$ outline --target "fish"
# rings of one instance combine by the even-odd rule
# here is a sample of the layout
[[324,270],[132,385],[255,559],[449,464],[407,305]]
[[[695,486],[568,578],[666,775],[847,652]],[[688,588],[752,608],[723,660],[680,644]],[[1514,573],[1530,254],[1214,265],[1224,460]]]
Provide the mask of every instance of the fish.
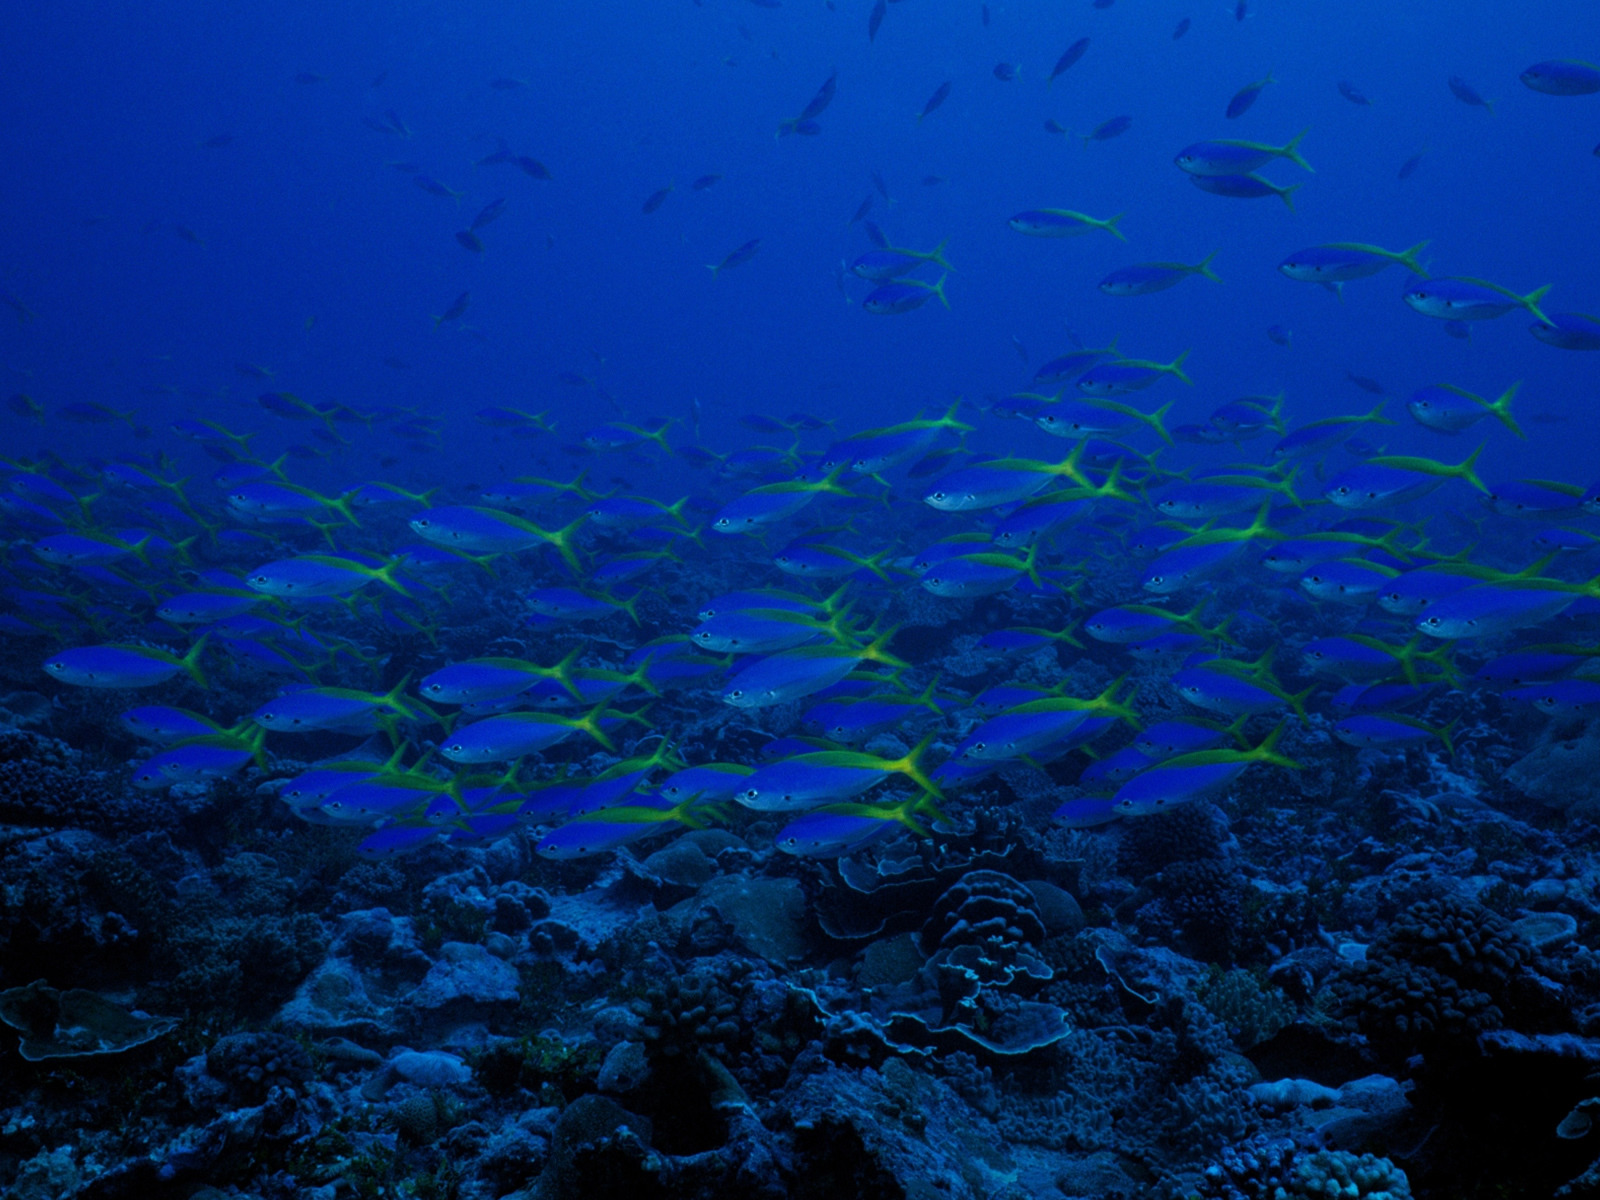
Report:
[[689,185],[692,191],[704,191],[714,186],[725,177],[720,174],[711,173],[699,176]]
[[420,172],[413,177],[414,184],[420,189],[430,194],[459,201],[465,193],[449,188],[431,176]]
[[1413,310],[1435,319],[1472,321],[1498,318],[1520,306],[1542,323],[1550,323],[1537,304],[1552,288],[1549,284],[1523,296],[1485,280],[1461,277],[1440,277],[1412,284],[1403,294],[1403,299]]
[[1185,173],[1204,176],[1232,176],[1248,174],[1279,158],[1285,159],[1311,173],[1315,171],[1299,152],[1298,147],[1308,132],[1308,128],[1283,145],[1234,140],[1216,140],[1193,143],[1179,152],[1172,161]]
[[653,803],[644,802],[605,809],[562,824],[542,837],[534,846],[535,853],[544,858],[563,861],[587,857],[620,847],[675,826],[692,829],[705,828],[706,820],[698,811],[699,800],[693,798],[671,806],[664,800]]
[[470,303],[470,292],[462,292],[446,309],[444,313],[433,318],[435,327],[460,320],[465,315]]
[[1543,342],[1561,349],[1589,351],[1600,350],[1600,318],[1582,313],[1553,313],[1530,326],[1533,336]]
[[1460,76],[1451,75],[1447,81],[1449,89],[1453,95],[1465,105],[1482,107],[1492,115],[1494,110],[1493,102],[1485,99],[1473,85]]
[[1414,174],[1427,153],[1426,148],[1413,154],[1402,163],[1397,173],[1397,179],[1404,181]]
[[947,310],[951,307],[943,289],[946,276],[942,275],[934,285],[911,279],[900,279],[881,284],[867,295],[861,302],[863,311],[880,315],[894,315],[906,313],[919,308],[930,299],[936,297]]
[[1465,431],[1487,416],[1494,416],[1520,439],[1527,437],[1510,413],[1510,405],[1521,386],[1521,380],[1512,384],[1493,401],[1450,384],[1429,385],[1413,392],[1407,403],[1408,410],[1418,423],[1437,432],[1455,434]]
[[526,755],[538,753],[581,731],[607,750],[614,749],[614,743],[599,722],[608,710],[604,702],[582,717],[575,718],[548,712],[518,712],[495,715],[459,727],[446,737],[438,750],[441,755],[452,762],[464,764],[511,762]]
[[1073,42],[1058,58],[1047,80],[1047,87],[1053,84],[1056,78],[1070,69],[1083,57],[1090,45],[1090,38],[1082,37]]
[[1097,363],[1118,357],[1115,341],[1108,347],[1096,349],[1080,349],[1048,360],[1035,371],[1032,382],[1037,386],[1047,386],[1077,378]]
[[1132,118],[1124,115],[1110,118],[1097,125],[1090,133],[1080,136],[1086,148],[1093,141],[1105,141],[1119,136],[1127,131],[1132,126]]
[[[1316,690],[1312,687],[1298,694],[1287,693],[1268,675],[1261,676],[1230,660],[1215,660],[1201,666],[1182,669],[1172,674],[1170,683],[1182,699],[1207,711],[1232,718],[1269,714],[1289,707],[1304,719],[1303,702]],[[1265,658],[1260,665],[1265,668]]]
[[872,661],[904,667],[906,663],[889,654],[885,648],[893,636],[893,631],[864,646],[825,645],[800,647],[759,658],[737,672],[722,689],[721,697],[724,703],[739,708],[763,708],[804,698],[837,683],[864,661]]
[[1078,378],[1076,384],[1077,389],[1091,396],[1108,397],[1126,394],[1149,387],[1164,376],[1171,376],[1193,387],[1193,382],[1181,368],[1189,353],[1186,349],[1169,364],[1137,359],[1118,359],[1096,364]]
[[908,753],[895,760],[861,752],[845,750],[824,750],[788,757],[754,771],[735,789],[732,799],[741,806],[758,812],[785,812],[811,810],[827,803],[852,799],[899,773],[938,799],[939,791],[922,769],[921,759],[934,737],[930,734]]
[[1417,719],[1394,713],[1370,712],[1349,715],[1333,725],[1333,733],[1341,742],[1363,749],[1389,749],[1435,739],[1441,741],[1450,757],[1455,757],[1455,750],[1450,734],[1459,718],[1444,726],[1436,727],[1430,726]]
[[1006,62],[996,63],[992,71],[993,76],[999,81],[1012,81],[1020,77],[1021,69],[1018,65]]
[[1361,106],[1372,106],[1372,100],[1363,92],[1347,80],[1340,80],[1337,84],[1338,93],[1352,103]]
[[1183,17],[1178,22],[1171,36],[1172,41],[1181,40],[1190,29],[1192,23],[1190,17]]
[[940,242],[931,252],[921,252],[899,247],[890,247],[867,252],[851,261],[848,268],[850,273],[873,282],[884,283],[900,280],[925,263],[933,263],[948,271],[952,269],[944,256],[946,242]]
[[201,635],[181,657],[157,647],[129,644],[111,644],[67,649],[50,656],[42,666],[46,673],[60,682],[80,687],[135,689],[156,686],[181,673],[186,673],[201,688],[208,687],[199,665],[200,656],[208,643],[209,635]]
[[780,123],[777,136],[781,137],[788,133],[805,132],[801,127],[813,122],[825,112],[835,97],[837,89],[838,74],[836,69],[818,88],[806,105],[795,118]]
[[899,832],[906,831],[924,837],[928,831],[921,818],[925,815],[938,820],[938,814],[928,793],[919,794],[894,806],[853,803],[827,805],[800,816],[778,832],[774,844],[779,851],[798,857],[837,859]]
[[380,582],[403,597],[410,594],[393,573],[403,564],[400,559],[392,559],[378,567],[349,557],[311,554],[269,563],[250,572],[245,579],[246,586],[257,592],[280,599],[313,599],[345,595],[363,588],[373,582]]
[[918,123],[940,107],[949,96],[952,86],[952,81],[945,81],[938,86],[925,103],[917,118]]
[[1398,252],[1391,252],[1377,246],[1355,243],[1335,243],[1309,247],[1293,253],[1279,262],[1278,270],[1292,280],[1321,284],[1341,295],[1340,286],[1346,282],[1375,275],[1392,265],[1403,265],[1413,276],[1426,280],[1427,274],[1417,257],[1431,243],[1424,241]]
[[1435,600],[1416,618],[1415,627],[1419,632],[1438,639],[1455,640],[1467,638],[1498,636],[1545,623],[1562,614],[1582,597],[1580,586],[1528,579],[1476,584]]
[[1488,489],[1473,469],[1486,443],[1459,464],[1443,464],[1430,459],[1413,456],[1376,456],[1335,476],[1324,489],[1324,497],[1339,507],[1349,510],[1364,510],[1401,503],[1427,495],[1451,479],[1461,479],[1487,495]]
[[1119,213],[1108,219],[1100,220],[1072,210],[1042,209],[1018,213],[1009,219],[1008,224],[1015,231],[1037,237],[1060,238],[1081,236],[1096,230],[1103,230],[1123,241],[1127,240],[1117,224],[1126,213]]
[[1099,290],[1109,295],[1120,296],[1144,295],[1169,289],[1194,274],[1215,282],[1223,282],[1209,266],[1218,252],[1214,251],[1196,264],[1164,262],[1138,264],[1111,272],[1098,283]]
[[653,213],[659,209],[674,189],[674,185],[669,185],[652,192],[641,205],[641,212],[647,215]]
[[1590,63],[1574,60],[1548,60],[1536,63],[1522,71],[1519,77],[1528,88],[1545,94],[1559,96],[1573,96],[1593,94],[1600,91],[1600,69]]
[[707,269],[712,272],[713,277],[717,277],[724,271],[747,263],[755,256],[761,246],[761,238],[748,240],[725,255],[719,263],[707,265]]
[[887,12],[887,5],[886,0],[876,0],[870,12],[868,23],[869,43],[874,41],[881,27]]
[[1195,751],[1166,760],[1137,775],[1119,788],[1113,799],[1113,808],[1122,818],[1140,818],[1166,811],[1176,806],[1215,795],[1226,789],[1248,766],[1259,763],[1291,770],[1303,769],[1298,762],[1275,752],[1284,727],[1280,724],[1256,747],[1243,751],[1220,748]]
[[1387,401],[1381,401],[1367,414],[1334,417],[1308,423],[1285,434],[1274,446],[1271,452],[1272,459],[1280,459],[1309,456],[1330,448],[1346,438],[1352,425],[1373,424],[1395,424],[1381,414]]
[[1224,115],[1228,119],[1236,119],[1241,116],[1253,106],[1264,88],[1277,81],[1270,72],[1263,79],[1248,84],[1238,90],[1229,101]]
[[1275,196],[1281,199],[1290,211],[1295,212],[1291,194],[1303,185],[1297,184],[1282,188],[1255,174],[1231,175],[1201,175],[1191,174],[1187,177],[1196,187],[1213,194],[1232,198],[1251,199]]

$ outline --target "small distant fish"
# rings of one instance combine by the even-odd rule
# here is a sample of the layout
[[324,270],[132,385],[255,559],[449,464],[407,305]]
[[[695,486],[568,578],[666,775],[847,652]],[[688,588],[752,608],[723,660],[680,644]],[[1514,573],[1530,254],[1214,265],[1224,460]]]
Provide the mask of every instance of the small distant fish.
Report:
[[1047,118],[1044,122],[1044,127],[1047,133],[1065,136],[1070,132],[1057,121],[1053,118]]
[[449,188],[428,174],[418,174],[413,177],[414,185],[431,195],[458,200],[462,197],[463,193]]
[[1465,322],[1457,320],[1444,321],[1443,329],[1447,335],[1458,340],[1470,340],[1471,335],[1470,328]]
[[513,160],[517,166],[533,179],[541,181],[549,181],[554,178],[547,167],[540,161],[529,156],[518,156]]
[[235,371],[242,376],[259,380],[266,380],[273,377],[273,372],[269,369],[254,363],[241,362],[235,364]]
[[869,16],[868,26],[869,42],[875,41],[876,36],[880,29],[887,11],[887,5],[886,0],[876,0]]
[[1521,73],[1520,79],[1530,89],[1554,96],[1572,96],[1592,94],[1600,91],[1600,69],[1589,63],[1572,60],[1550,60],[1534,64]]
[[946,81],[939,85],[926,102],[917,118],[919,123],[943,104],[950,94],[952,81]]
[[870,177],[876,189],[886,202],[890,203],[894,203],[886,182],[880,172],[875,170],[870,173]]
[[465,314],[470,304],[470,291],[463,291],[447,309],[444,313],[434,318],[436,328],[442,324],[457,321]]
[[1071,44],[1062,54],[1057,61],[1047,81],[1047,86],[1053,83],[1054,79],[1069,69],[1081,59],[1089,46],[1091,40],[1087,37],[1083,37]]
[[990,9],[986,3],[981,5],[981,19],[983,27],[988,28],[991,23],[991,18]]
[[1234,15],[1236,22],[1242,22],[1250,16],[1250,12],[1248,4],[1248,0],[1236,0],[1234,8]]
[[777,132],[779,138],[788,133],[815,134],[821,131],[815,120],[832,104],[838,86],[836,69],[819,87],[810,100],[796,117],[780,123]]
[[498,165],[513,162],[514,157],[510,148],[504,139],[499,139],[499,145],[497,150],[486,156],[475,161],[474,165],[479,166]]
[[475,253],[483,253],[485,249],[484,244],[476,234],[469,230],[465,230],[455,233],[455,239],[463,248]]
[[1092,7],[1103,10],[1112,7],[1116,0],[1093,0]]
[[760,244],[760,239],[751,239],[728,253],[718,264],[708,265],[707,269],[711,271],[714,277],[719,276],[721,272],[743,264],[751,260],[759,250]]
[[1398,170],[1397,178],[1401,180],[1408,179],[1417,169],[1428,150],[1424,149],[1414,154],[1405,161]]
[[650,194],[643,203],[640,211],[644,214],[651,214],[659,209],[674,189],[675,185],[668,185]]
[[1347,371],[1346,378],[1362,390],[1371,394],[1381,396],[1386,394],[1384,386],[1378,381],[1372,378],[1358,375]]
[[1104,141],[1117,137],[1131,128],[1132,120],[1129,116],[1123,115],[1114,117],[1102,122],[1088,134],[1080,136],[1086,148],[1091,141]]
[[1227,119],[1235,119],[1243,115],[1253,106],[1262,90],[1268,85],[1277,81],[1270,72],[1267,76],[1258,81],[1248,84],[1235,93],[1228,103],[1225,114]]
[[1013,81],[1020,77],[1020,67],[1014,63],[1000,62],[995,65],[992,73],[997,80],[1004,81]]
[[1188,17],[1183,17],[1179,21],[1172,35],[1172,40],[1176,41],[1182,39],[1191,27],[1191,19]]
[[1362,106],[1371,106],[1372,102],[1370,98],[1348,81],[1342,80],[1337,83],[1338,92],[1351,103]]
[[1485,99],[1472,84],[1459,76],[1450,76],[1448,80],[1448,88],[1464,105],[1482,107],[1491,114],[1494,110],[1492,101]]
[[182,225],[174,226],[174,231],[180,239],[198,246],[205,246],[204,241],[198,233],[190,227]]
[[484,206],[474,218],[469,227],[471,232],[475,232],[491,223],[502,215],[505,210],[507,202],[503,197],[490,202]]
[[1290,347],[1292,340],[1292,331],[1281,325],[1272,325],[1266,331],[1269,339],[1276,344],[1283,347]]
[[847,223],[847,227],[855,224],[864,220],[873,207],[874,199],[872,195],[868,194],[855,211]]

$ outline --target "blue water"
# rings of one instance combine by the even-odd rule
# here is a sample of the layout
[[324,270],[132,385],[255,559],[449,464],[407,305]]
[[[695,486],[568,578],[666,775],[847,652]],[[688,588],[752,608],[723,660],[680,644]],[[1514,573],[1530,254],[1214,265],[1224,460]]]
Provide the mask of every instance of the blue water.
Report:
[[[1451,329],[1407,307],[1400,266],[1332,292],[1282,275],[1286,255],[1322,243],[1415,246],[1431,274],[1485,279],[1554,313],[1600,313],[1600,95],[1548,96],[1518,79],[1538,60],[1600,60],[1600,5],[1569,0],[1118,0],[1110,4],[900,0],[871,39],[865,0],[105,5],[72,0],[0,13],[0,454],[5,457],[0,668],[8,824],[0,1014],[37,978],[173,1021],[157,1039],[81,1055],[1,1050],[0,1189],[76,1162],[44,1195],[304,1195],[336,1178],[347,1195],[510,1195],[542,1176],[545,1195],[748,1195],[731,1171],[697,1192],[692,1153],[773,1154],[772,1195],[897,1195],[936,1179],[948,1195],[1267,1196],[1267,1150],[1314,1173],[1370,1151],[1426,1196],[1547,1196],[1594,1155],[1554,1126],[1593,1090],[1573,1064],[1600,1061],[1596,943],[1592,696],[1554,722],[1467,679],[1501,654],[1543,643],[1594,654],[1596,557],[1586,549],[1547,570],[1581,597],[1569,611],[1492,638],[1469,638],[1410,717],[1467,747],[1356,752],[1334,740],[1333,681],[1301,669],[1304,641],[1356,632],[1400,650],[1416,630],[1368,607],[1316,603],[1248,558],[1179,596],[1153,595],[1126,529],[1155,521],[1138,487],[1045,541],[1037,562],[1073,596],[1023,582],[972,602],[918,591],[915,556],[993,516],[935,513],[904,466],[786,519],[765,540],[688,536],[753,488],[807,481],[835,439],[960,407],[972,455],[1059,461],[1072,445],[991,411],[1050,358],[1088,345],[1187,371],[1119,400],[1193,426],[1230,399],[1282,395],[1285,426],[1386,409],[1303,467],[1272,522],[1298,537],[1348,515],[1317,504],[1333,475],[1376,453],[1477,462],[1484,481],[1551,480],[1579,491],[1600,479],[1600,357],[1540,342],[1525,310]],[[1208,848],[1169,863],[1121,824],[1070,833],[1051,818],[1090,760],[1009,763],[1004,783],[950,797],[942,821],[883,818],[897,851],[859,844],[871,871],[934,844],[947,856],[874,936],[839,935],[837,855],[779,853],[785,820],[722,807],[702,819],[749,842],[714,868],[719,881],[803,882],[794,955],[766,954],[747,928],[719,943],[633,944],[617,895],[665,914],[705,881],[640,884],[612,854],[551,866],[543,819],[402,856],[362,842],[383,823],[298,820],[271,797],[280,782],[362,743],[346,733],[267,737],[264,761],[188,790],[134,792],[127,771],[151,753],[115,723],[134,704],[183,705],[231,728],[286,686],[387,690],[463,660],[497,655],[616,669],[648,639],[688,634],[704,602],[734,587],[792,587],[819,600],[841,582],[783,576],[768,560],[806,532],[902,571],[850,578],[853,636],[896,631],[911,694],[942,679],[949,705],[895,724],[872,749],[890,759],[934,733],[933,763],[973,730],[963,705],[984,686],[1021,681],[1087,700],[1123,673],[1143,723],[1189,714],[1167,690],[1175,663],[1135,666],[1114,643],[984,660],[973,636],[1006,627],[1058,630],[1100,608],[1145,601],[1233,621],[1237,664],[1277,648],[1275,687],[1316,690],[1280,747],[1304,769],[1200,799],[1237,840],[1173,825]],[[59,651],[136,643],[181,656],[201,630],[155,620],[161,599],[299,555],[354,555],[369,569],[415,540],[416,501],[342,521],[335,498],[374,481],[472,506],[490,484],[580,476],[591,489],[522,514],[553,531],[606,491],[688,503],[684,521],[579,533],[579,578],[539,551],[400,574],[410,595],[367,582],[361,604],[266,608],[277,649],[343,646],[340,657],[274,675],[216,634],[201,689],[179,674],[152,690],[76,688],[39,670]],[[1002,943],[1053,976],[980,988],[995,1012],[1057,1013],[1079,1039],[1028,1045],[953,1014],[951,960],[921,923],[969,884],[1008,837],[1021,849],[1004,869],[1075,895],[1079,925]],[[631,692],[615,756],[583,738],[527,760],[516,794],[671,743],[695,763],[760,764],[767,739],[809,733],[796,706],[730,711],[722,669],[655,702]],[[651,1078],[617,1101],[657,1121],[668,1166],[659,1194],[580,1183],[555,1151],[608,1052],[649,1043]],[[1453,553],[1481,568],[1525,568],[1546,525],[1600,536],[1595,499],[1534,524],[1489,514],[1463,481],[1379,517],[1406,520],[1400,569]],[[722,1079],[660,1054],[653,1034],[595,1031],[592,1004],[671,1006],[652,988],[681,975],[738,997],[741,1031],[712,1038],[751,1107],[711,1109]],[[352,928],[384,906],[423,958],[348,1060],[303,1005],[324,972],[368,971]],[[184,973],[196,925],[225,924],[239,854],[268,855],[281,891],[249,920],[308,914],[318,930],[252,977],[253,942],[212,951],[243,978],[208,996]],[[314,1054],[246,1165],[215,1147],[230,1112],[267,1103],[214,1046],[270,1029]],[[423,1020],[413,992],[447,943],[491,940],[520,997],[472,1001],[468,1032]],[[1228,138],[1282,145],[1300,133],[1311,174],[1280,158],[1260,170],[1294,202],[1205,194],[1172,161],[1191,142]],[[622,554],[671,545],[675,552],[613,598],[638,596],[643,622],[529,622],[529,589],[584,586]],[[874,240],[949,256],[943,296],[897,316],[866,311],[871,284],[847,270]],[[1375,1074],[1412,1097],[1373,1125],[1322,1130],[1309,1103],[1265,1101],[1245,1089],[1300,1074],[1334,1090]],[[326,502],[325,525],[247,523],[208,478],[222,466],[282,464],[283,479]],[[921,1079],[934,1169],[907,1146],[807,1140],[832,1096],[865,1129],[906,1097],[901,1068]],[[1267,459],[1274,438],[1166,448],[1142,429],[1118,466],[1097,462],[1093,483]],[[1413,422],[1405,399],[1441,382],[1493,399],[1516,382],[1521,439],[1492,418],[1453,438]],[[112,576],[41,564],[34,544],[60,531],[185,545],[111,562]],[[1467,991],[1465,1024],[1394,1036],[1383,1007],[1404,984]],[[532,1133],[519,1154],[403,1132],[431,1093],[456,1124]],[[1144,297],[1106,296],[1096,283],[1133,263],[1199,263],[1217,272]],[[1007,220],[1041,207],[1118,219],[1124,236],[1024,237]],[[1446,927],[1511,963],[1442,982],[1430,939]],[[102,857],[85,866],[70,832],[133,863],[165,901],[135,913]],[[916,934],[912,973],[856,991],[868,949]],[[1222,979],[1290,1015],[1260,1039],[1210,989]],[[406,762],[435,761],[445,734],[408,718],[391,733]],[[189,511],[106,484],[105,468],[138,464]],[[672,449],[586,446],[588,432],[661,426]],[[805,455],[744,475],[705,464],[761,445]],[[532,887],[557,898],[556,930],[509,917]],[[462,1056],[414,1079],[394,1065],[407,1047]],[[511,434],[482,418],[489,407],[540,415],[549,430]],[[950,1148],[979,1142],[1012,1156],[964,1174]],[[830,76],[838,91],[809,131],[785,132]],[[551,1067],[526,1041],[551,1028],[573,1058]],[[1241,744],[1261,746],[1284,712],[1256,713]],[[173,915],[202,891],[223,907],[202,922]],[[1223,116],[1238,89],[1271,76],[1247,113]],[[1115,1186],[1079,1173],[1094,1154],[1115,1159]],[[456,236],[501,199],[476,251]],[[116,1130],[133,1089],[147,1133]],[[1316,912],[1300,925],[1271,906],[1287,894]],[[1051,82],[1058,55],[1086,36],[1086,55]],[[1126,115],[1127,132],[1085,145],[1083,134]],[[749,418],[784,418],[793,431],[756,433]],[[1494,111],[1451,93],[1460,76]],[[1573,930],[1534,946],[1554,915]],[[755,239],[750,261],[709,270]]]

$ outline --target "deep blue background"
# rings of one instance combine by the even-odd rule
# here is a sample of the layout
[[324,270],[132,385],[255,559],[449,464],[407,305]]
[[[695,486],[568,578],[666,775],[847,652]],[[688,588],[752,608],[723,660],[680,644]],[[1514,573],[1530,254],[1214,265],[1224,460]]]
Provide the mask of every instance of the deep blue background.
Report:
[[[1392,447],[1454,459],[1473,448],[1410,425],[1402,401],[1415,386],[1448,381],[1492,397],[1520,377],[1519,412],[1567,419],[1529,425],[1526,445],[1495,427],[1486,476],[1600,477],[1594,417],[1599,356],[1561,352],[1531,339],[1525,315],[1479,324],[1465,343],[1402,305],[1400,270],[1349,286],[1346,302],[1275,272],[1283,254],[1317,242],[1355,239],[1400,248],[1427,237],[1435,271],[1480,276],[1523,291],[1554,283],[1549,309],[1600,312],[1600,96],[1558,99],[1523,88],[1518,72],[1544,57],[1600,58],[1600,6],[1581,0],[1254,1],[1244,22],[1221,0],[993,4],[987,29],[975,0],[893,3],[875,44],[866,39],[868,0],[631,4],[388,3],[116,6],[78,2],[5,6],[0,84],[0,287],[39,315],[27,325],[0,311],[0,392],[27,391],[48,408],[79,399],[135,410],[156,429],[181,412],[266,431],[270,448],[305,436],[254,405],[263,387],[361,404],[403,404],[449,417],[447,452],[381,472],[365,454],[301,472],[327,481],[472,479],[538,466],[526,443],[505,443],[466,416],[484,403],[557,410],[563,438],[618,415],[596,392],[557,382],[558,371],[590,373],[630,416],[685,415],[697,396],[711,419],[706,441],[722,451],[758,439],[716,418],[744,412],[812,411],[855,427],[892,422],[957,395],[1001,395],[1027,382],[1013,336],[1039,361],[1082,339],[1163,361],[1188,348],[1195,389],[1163,380],[1149,401],[1177,400],[1173,421],[1196,420],[1234,395],[1287,388],[1292,421],[1369,408],[1345,371],[1380,379],[1402,424],[1381,438]],[[871,212],[896,243],[925,248],[949,238],[951,307],[878,318],[840,296],[839,263],[870,246],[852,216],[875,170],[894,195]],[[1303,186],[1293,214],[1276,200],[1236,201],[1199,193],[1170,161],[1187,142],[1214,136],[1283,141],[1303,128],[1314,177],[1277,162],[1265,174]],[[1107,298],[1093,286],[1108,270],[1142,260],[1195,260],[1215,249],[1223,286],[1195,280],[1151,298]],[[1102,234],[1058,242],[1017,236],[1004,223],[1017,210],[1048,205],[1125,216],[1126,245]],[[34,425],[3,416],[9,452],[127,448],[127,430]],[[839,90],[818,137],[773,137],[836,66]],[[555,180],[537,183],[512,166],[473,167],[501,139],[548,164]],[[480,258],[452,240],[487,200],[509,198]],[[1039,454],[1063,449],[1025,425],[989,423],[984,443]],[[1047,116],[1080,133],[1119,113],[1134,119],[1127,135],[1088,146],[1044,132]],[[1239,121],[1221,116],[1233,91],[1270,71],[1279,79]],[[426,194],[386,162],[409,159],[464,196],[459,203]],[[753,236],[763,241],[753,262],[715,279],[704,267]],[[1445,86],[1458,73],[1498,103],[1494,115],[1461,104]],[[1087,34],[1089,54],[1049,89],[1044,81],[1059,52]],[[469,288],[473,305],[460,327],[434,328],[432,318]],[[408,140],[363,125],[390,108],[414,131]],[[946,78],[951,98],[919,127],[915,114]],[[1375,100],[1357,108],[1334,90],[1344,77]],[[271,367],[270,385],[240,377],[238,361]],[[659,212],[640,213],[646,195],[676,183]],[[1274,322],[1295,332],[1287,351],[1264,336]],[[1426,146],[1421,169],[1401,183],[1396,168]],[[726,178],[704,193],[687,186],[707,171]],[[1013,83],[993,77],[1000,60],[1022,65]],[[527,80],[515,91],[490,88],[496,76]],[[164,431],[138,449],[176,447]]]

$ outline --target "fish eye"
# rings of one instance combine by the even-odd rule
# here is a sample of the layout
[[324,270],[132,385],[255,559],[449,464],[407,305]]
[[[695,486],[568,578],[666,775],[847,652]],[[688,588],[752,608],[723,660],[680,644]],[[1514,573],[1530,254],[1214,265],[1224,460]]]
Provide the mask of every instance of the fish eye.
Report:
[[935,500],[942,501],[946,498],[946,494],[942,491],[931,493],[931,498]]
[[728,695],[729,699],[740,699],[744,694],[743,689],[736,689],[729,692]]

